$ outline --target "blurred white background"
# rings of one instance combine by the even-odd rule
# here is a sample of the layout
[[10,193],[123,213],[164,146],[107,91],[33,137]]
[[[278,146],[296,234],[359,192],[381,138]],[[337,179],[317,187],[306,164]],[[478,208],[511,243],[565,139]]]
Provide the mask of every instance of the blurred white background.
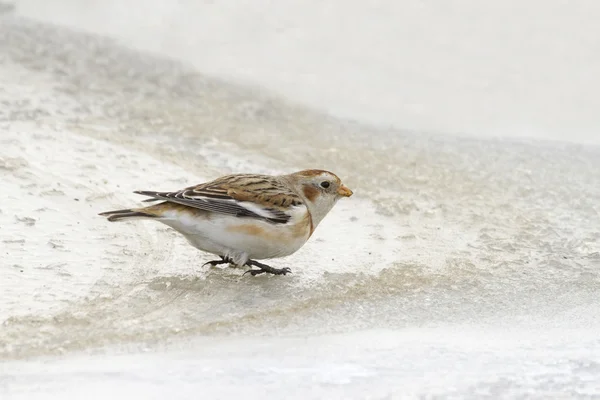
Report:
[[600,143],[600,95],[600,2],[589,0],[573,2],[558,0],[508,0],[498,1],[462,0],[359,1],[353,0],[233,0],[220,2],[181,0],[16,0],[18,12],[22,15],[115,37],[123,44],[173,57],[192,64],[201,72],[263,87],[339,116],[397,128],[468,134],[480,136],[518,136]]

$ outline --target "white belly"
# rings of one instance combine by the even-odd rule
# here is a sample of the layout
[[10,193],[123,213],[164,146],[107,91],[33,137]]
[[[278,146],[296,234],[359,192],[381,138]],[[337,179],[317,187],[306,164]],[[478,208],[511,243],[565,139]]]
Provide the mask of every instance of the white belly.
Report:
[[158,220],[182,233],[193,246],[203,251],[214,254],[231,258],[235,264],[242,266],[250,259],[260,260],[287,256],[298,250],[308,239],[310,235],[310,222],[308,218],[299,221],[293,224],[275,224],[253,218],[241,218],[229,215],[208,213],[200,215],[178,213],[164,216]]

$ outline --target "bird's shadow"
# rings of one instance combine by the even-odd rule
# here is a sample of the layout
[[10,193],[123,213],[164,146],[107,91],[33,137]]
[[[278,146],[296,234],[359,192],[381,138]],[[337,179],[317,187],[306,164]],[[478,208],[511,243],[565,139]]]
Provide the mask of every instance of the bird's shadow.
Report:
[[291,306],[297,298],[303,294],[305,288],[294,284],[290,275],[284,276],[259,276],[243,275],[243,270],[231,270],[225,269],[211,271],[204,276],[184,275],[168,275],[156,276],[140,284],[142,293],[150,295],[155,306],[170,309],[169,313],[178,314],[184,312],[194,314],[185,318],[202,318],[202,326],[209,321],[219,321],[242,318],[249,315],[258,315],[270,310],[284,309]]
[[218,290],[222,292],[234,291],[235,292],[268,290],[285,291],[293,286],[294,278],[293,274],[284,276],[264,275],[253,276],[249,274],[244,274],[245,269],[231,268],[213,268],[208,270],[202,271],[197,274],[187,274],[165,275],[156,276],[144,282],[148,289],[157,292],[162,292],[176,290],[182,290],[191,292],[206,293]]

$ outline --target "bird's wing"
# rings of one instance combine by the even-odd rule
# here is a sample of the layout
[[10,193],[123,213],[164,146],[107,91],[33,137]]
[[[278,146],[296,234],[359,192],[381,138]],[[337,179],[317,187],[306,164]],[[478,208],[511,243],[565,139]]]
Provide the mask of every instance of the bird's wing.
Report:
[[260,219],[273,223],[286,224],[300,208],[307,209],[302,199],[282,182],[275,177],[263,175],[250,175],[240,174],[221,177],[213,181],[186,188],[176,192],[137,191],[135,193],[153,197],[144,201],[164,200],[211,212]]

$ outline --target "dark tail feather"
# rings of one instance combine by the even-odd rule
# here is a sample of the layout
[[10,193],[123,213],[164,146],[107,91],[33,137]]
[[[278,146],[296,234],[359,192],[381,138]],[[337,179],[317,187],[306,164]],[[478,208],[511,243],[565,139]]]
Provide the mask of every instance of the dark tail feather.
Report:
[[107,216],[109,221],[113,222],[122,219],[130,218],[135,217],[141,217],[152,218],[156,216],[150,214],[134,210],[128,209],[124,209],[122,210],[117,210],[99,213],[98,215]]
[[162,193],[153,191],[134,191],[134,193],[142,195],[151,197],[152,198],[143,200],[143,202],[153,202],[163,200],[165,199],[161,197]]

